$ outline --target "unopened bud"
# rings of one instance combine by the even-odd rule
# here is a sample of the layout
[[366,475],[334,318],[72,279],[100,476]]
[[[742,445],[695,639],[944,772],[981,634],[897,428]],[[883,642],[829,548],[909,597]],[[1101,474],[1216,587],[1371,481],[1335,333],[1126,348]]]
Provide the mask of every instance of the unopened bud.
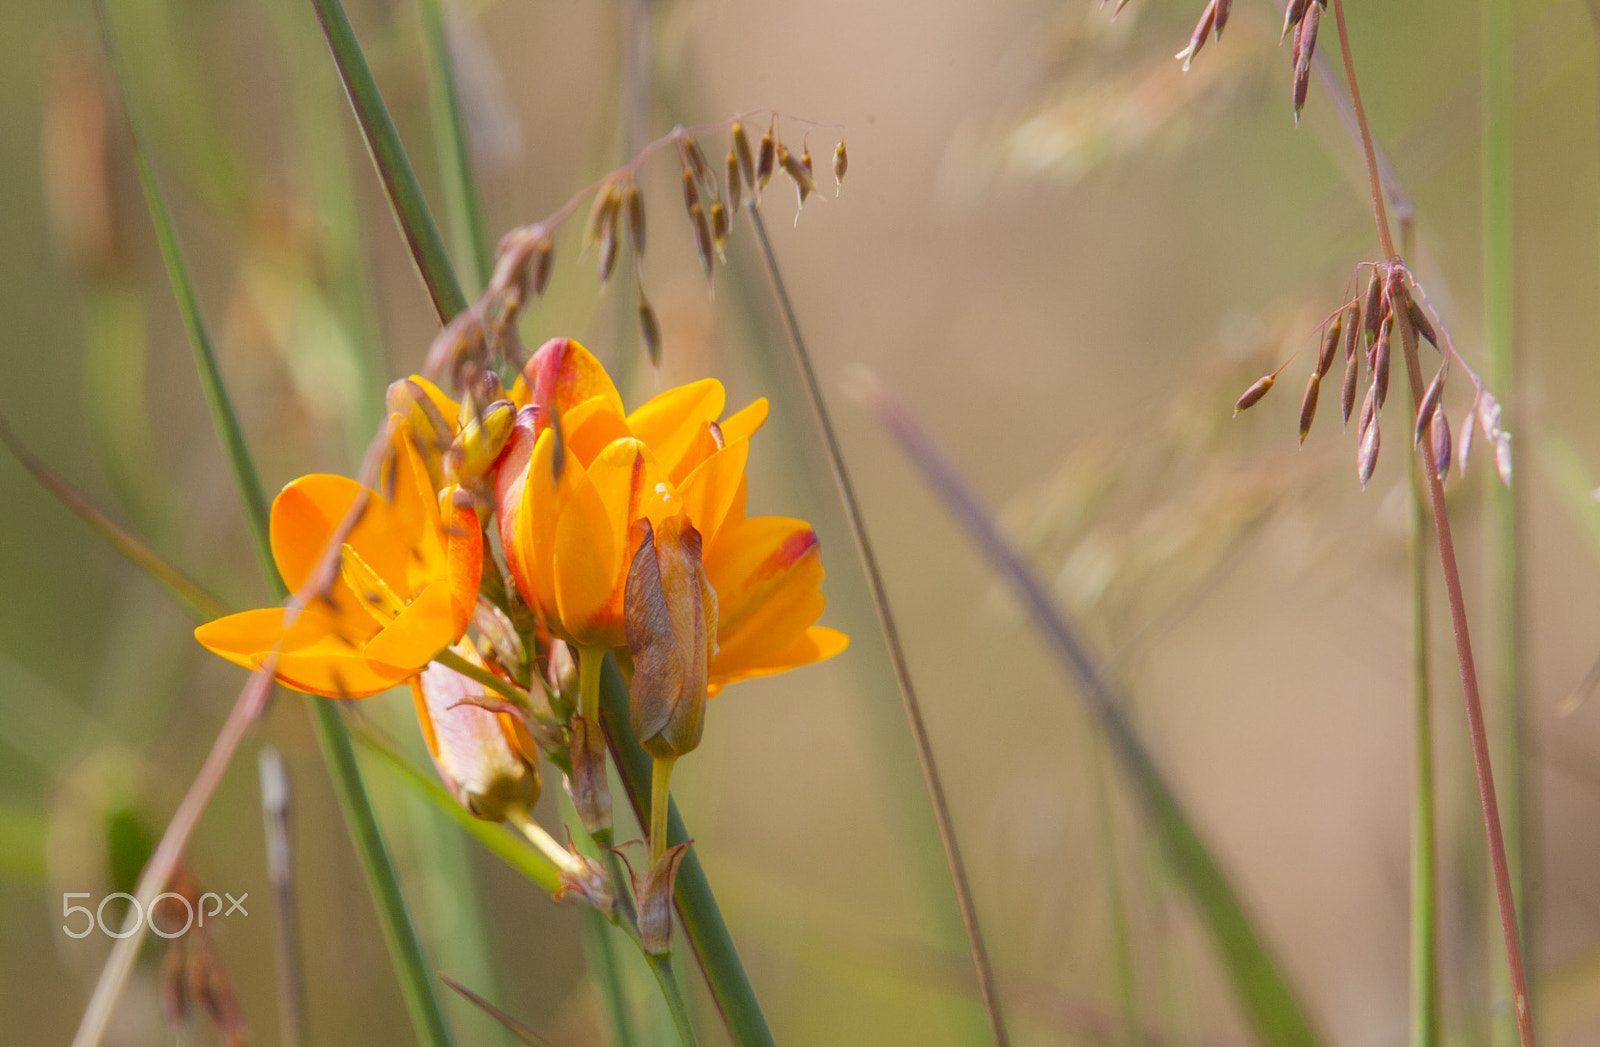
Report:
[[[541,786],[534,739],[507,714],[493,712],[476,704],[484,695],[484,686],[438,663],[432,663],[410,681],[421,730],[441,778],[460,804],[481,820],[504,821],[510,807],[530,808],[538,799]],[[471,645],[459,644],[451,650],[481,667],[483,662]]]
[[657,531],[643,518],[635,525],[632,537],[637,544],[625,588],[624,615],[629,649],[634,662],[630,707],[630,721],[644,751],[657,759],[676,758],[696,748],[701,739],[709,663],[716,645],[717,601],[701,559],[701,535],[683,516],[664,519]]
[[685,842],[666,849],[647,872],[641,884],[636,885],[638,908],[638,927],[642,944],[645,950],[652,955],[665,955],[671,951],[673,900],[676,875],[690,843]]
[[612,825],[612,803],[607,782],[606,743],[600,725],[576,714],[571,721],[570,751],[572,772],[569,781],[569,790],[576,810],[585,829],[591,836],[610,833]]

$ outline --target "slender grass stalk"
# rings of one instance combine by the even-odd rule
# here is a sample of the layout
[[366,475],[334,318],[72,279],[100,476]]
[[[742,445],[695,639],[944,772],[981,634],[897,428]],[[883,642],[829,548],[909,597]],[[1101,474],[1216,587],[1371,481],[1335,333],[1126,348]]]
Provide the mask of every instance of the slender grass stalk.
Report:
[[274,926],[277,966],[280,1036],[283,1047],[301,1047],[305,1042],[304,982],[290,829],[291,797],[289,778],[282,756],[275,747],[263,746],[258,755],[269,881],[274,893]]
[[1410,529],[1408,545],[1412,585],[1414,740],[1411,882],[1411,993],[1412,1047],[1439,1047],[1441,1039],[1438,975],[1437,932],[1436,815],[1434,786],[1430,670],[1430,633],[1428,613],[1426,519],[1419,462],[1410,472]]
[[[1514,228],[1514,59],[1515,33],[1513,0],[1483,0],[1483,180],[1482,225],[1484,323],[1487,376],[1502,404],[1502,425],[1517,432],[1517,374],[1514,319],[1515,279]],[[1528,823],[1523,760],[1524,709],[1520,651],[1523,634],[1519,488],[1504,484],[1486,483],[1488,559],[1486,585],[1494,649],[1490,693],[1501,714],[1493,754],[1500,771],[1508,867],[1524,953],[1528,954],[1531,922],[1528,906],[1526,864]],[[1504,1045],[1517,1042],[1515,1014],[1497,1010],[1493,1022],[1493,1043]],[[1492,996],[1497,1000],[1512,996],[1504,968],[1493,966]]]
[[498,1007],[449,976],[441,972],[438,976],[443,982],[473,1005],[496,1020],[520,1042],[535,1047],[551,1047],[548,1041]]
[[359,46],[340,0],[311,0],[370,153],[399,226],[441,324],[446,323],[469,306],[451,266],[447,252],[385,105]]
[[1140,1011],[1133,948],[1133,936],[1129,918],[1116,830],[1116,821],[1111,786],[1100,739],[1093,736],[1087,739],[1091,753],[1090,772],[1093,779],[1095,811],[1103,870],[1105,877],[1112,937],[1112,957],[1121,1025],[1117,1042],[1131,1047],[1139,1042],[1144,1028]]
[[[227,454],[263,573],[277,598],[284,599],[291,595],[276,569],[268,536],[268,502],[206,330],[170,216],[137,128],[105,0],[99,0],[97,10],[108,59],[124,102],[136,166],[161,249],[163,260],[177,299],[215,427]],[[311,698],[313,722],[377,909],[386,942],[418,1036],[431,1047],[446,1047],[450,1041],[396,877],[358,771],[342,721],[331,699]],[[222,767],[231,759],[232,750],[224,755]]]
[[955,892],[977,980],[980,998],[988,1015],[992,1037],[997,1047],[1007,1047],[1009,1039],[992,967],[977,916],[975,904],[934,753],[886,589],[854,489],[803,335],[779,268],[757,203],[753,199],[747,211],[787,329],[794,361],[823,442],[898,685]]
[[[680,864],[676,881],[675,899],[682,927],[702,968],[708,989],[719,1010],[731,1038],[738,1047],[775,1047],[775,1043],[694,848],[689,848]],[[606,658],[600,686],[601,718],[614,760],[637,819],[645,825],[651,806],[651,783],[653,762],[640,746],[629,725],[628,690],[612,659]],[[674,802],[669,801],[667,842],[673,845],[690,839]]]
[[[1416,461],[1409,471],[1410,526],[1407,545],[1412,587],[1412,626],[1414,730],[1410,937],[1412,1047],[1439,1047],[1442,1041],[1437,942],[1437,809],[1434,789],[1430,628],[1425,505],[1423,497],[1421,451],[1413,450]],[[1399,219],[1402,250],[1408,255],[1413,252],[1415,223],[1408,213]]]
[[[1450,610],[1466,712],[1511,982],[1512,1000],[1521,1047],[1533,1047],[1535,1038],[1517,911],[1502,826],[1463,594],[1441,479],[1436,470],[1431,441],[1423,440],[1421,444],[1435,533]],[[1343,0],[1332,1],[1346,75],[1366,154],[1375,223],[1386,259],[1397,258],[1387,218],[1376,157],[1355,74],[1344,9]],[[1425,388],[1417,351],[1417,335],[1404,309],[1396,309],[1394,323],[1401,336],[1413,407],[1419,408]]]
[[420,0],[419,4],[429,77],[429,95],[450,233],[455,245],[455,263],[458,271],[466,273],[474,293],[482,290],[489,280],[491,248],[476,180],[472,172],[470,145],[461,106],[453,55],[449,46],[449,32],[442,0]]
[[1232,886],[1122,710],[1110,683],[1073,625],[1056,605],[1046,584],[1001,533],[976,496],[903,405],[871,379],[863,392],[873,411],[995,569],[1007,578],[1054,654],[1076,681],[1079,691],[1144,806],[1178,876],[1182,878],[1218,950],[1240,1006],[1261,1040],[1275,1047],[1307,1047],[1321,1042],[1300,1001],[1259,935]]
[[597,989],[612,1034],[610,1047],[635,1047],[636,1042],[633,1036],[618,966],[618,959],[611,937],[610,927],[599,911],[590,906],[584,908],[583,921],[584,947],[591,977]]

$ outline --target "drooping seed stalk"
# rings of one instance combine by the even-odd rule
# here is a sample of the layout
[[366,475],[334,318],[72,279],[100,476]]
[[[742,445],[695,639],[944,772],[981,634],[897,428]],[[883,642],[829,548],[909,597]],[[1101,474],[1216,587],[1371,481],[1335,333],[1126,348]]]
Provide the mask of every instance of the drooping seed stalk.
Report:
[[[1449,605],[1471,741],[1512,988],[1512,1006],[1515,1013],[1521,1047],[1534,1047],[1535,1039],[1514,896],[1502,828],[1462,588],[1444,496],[1443,484],[1436,470],[1431,440],[1420,441],[1440,562]],[[1360,95],[1342,0],[1332,0],[1345,70],[1363,142],[1375,220],[1386,260],[1397,258],[1386,215],[1374,148]],[[1417,337],[1405,309],[1395,309],[1394,323],[1400,334],[1414,409],[1420,406],[1425,387],[1417,351]]]
[[[1516,432],[1518,412],[1514,314],[1515,287],[1513,153],[1515,27],[1512,0],[1483,0],[1483,193],[1482,208],[1484,324],[1487,378],[1501,402],[1503,427]],[[1529,822],[1523,764],[1524,705],[1521,672],[1522,611],[1519,489],[1501,482],[1485,484],[1488,558],[1485,580],[1493,649],[1490,696],[1499,709],[1500,726],[1492,752],[1500,773],[1508,864],[1524,954],[1530,954],[1531,915],[1528,908],[1526,862]],[[1501,1045],[1515,1043],[1515,1020],[1508,1011],[1494,1018],[1493,1041]],[[1492,994],[1495,999],[1509,998],[1513,991],[1499,965],[1493,966]]]
[[997,1047],[1007,1047],[1009,1039],[992,967],[978,921],[972,894],[937,763],[883,580],[855,492],[798,320],[790,301],[756,201],[747,208],[767,272],[777,294],[797,369],[825,448],[897,682],[958,903],[981,998],[990,1022],[991,1033]]

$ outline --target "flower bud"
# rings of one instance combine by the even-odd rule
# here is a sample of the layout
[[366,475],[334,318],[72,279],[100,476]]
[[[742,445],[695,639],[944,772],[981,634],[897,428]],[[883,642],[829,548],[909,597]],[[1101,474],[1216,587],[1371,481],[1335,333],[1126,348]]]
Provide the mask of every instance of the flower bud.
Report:
[[676,516],[664,520],[654,532],[647,520],[641,520],[633,527],[637,551],[632,561],[625,590],[624,615],[628,645],[635,667],[631,690],[631,724],[645,751],[657,759],[676,758],[698,747],[702,731],[709,663],[716,646],[717,600],[701,560],[701,536],[685,518]]
[[638,925],[642,946],[651,955],[664,955],[671,951],[673,899],[677,871],[690,844],[686,841],[667,849],[652,865],[642,882],[635,885],[638,905]]
[[[538,798],[541,786],[534,740],[509,716],[474,705],[484,696],[484,686],[438,663],[431,663],[410,681],[422,732],[440,776],[454,797],[475,816],[490,821],[504,821],[512,805],[530,809]],[[467,660],[481,666],[482,661],[469,644],[459,644],[451,649]]]
[[607,782],[606,742],[600,725],[580,715],[574,715],[571,721],[570,753],[572,773],[569,779],[569,789],[575,808],[586,831],[592,836],[608,833],[612,826],[612,804]]

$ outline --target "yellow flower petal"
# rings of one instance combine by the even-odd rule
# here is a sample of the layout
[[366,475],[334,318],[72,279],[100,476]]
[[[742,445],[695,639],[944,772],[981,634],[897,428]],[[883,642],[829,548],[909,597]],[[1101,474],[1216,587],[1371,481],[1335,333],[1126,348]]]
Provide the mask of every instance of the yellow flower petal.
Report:
[[725,686],[742,680],[772,675],[827,659],[844,650],[849,645],[849,636],[827,627],[811,626],[796,642],[785,649],[764,654],[756,654],[740,662],[719,659],[713,664],[707,696],[714,696]]
[[684,479],[678,490],[684,511],[702,536],[703,545],[709,550],[715,547],[719,530],[727,519],[741,492],[749,450],[749,439],[742,439],[714,453]]
[[697,436],[708,423],[717,420],[725,404],[725,394],[722,384],[715,379],[706,379],[664,391],[653,398],[627,417],[628,426],[634,436],[651,448],[664,469],[670,474],[689,451]]

